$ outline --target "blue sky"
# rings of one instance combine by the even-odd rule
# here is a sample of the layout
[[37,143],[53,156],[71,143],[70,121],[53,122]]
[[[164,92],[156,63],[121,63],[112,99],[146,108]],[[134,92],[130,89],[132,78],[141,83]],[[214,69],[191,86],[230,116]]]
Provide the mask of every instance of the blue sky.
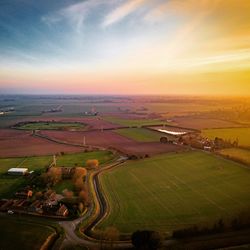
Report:
[[[250,4],[249,0],[187,0],[56,0],[52,1],[44,0],[22,0],[6,1],[0,0],[0,91],[5,92],[21,92],[48,93],[57,92],[59,86],[63,93],[120,93],[162,93],[192,94],[191,88],[196,89],[197,93],[212,93],[215,86],[221,85],[219,93],[226,87],[226,92],[242,92],[231,80],[233,71],[234,78],[239,79],[241,86],[245,86],[250,77],[244,73],[249,70],[250,48],[249,18]],[[155,84],[160,88],[155,89]]]
[[164,28],[159,26],[145,27],[138,17],[144,15],[151,4],[145,6],[135,13],[131,10],[127,15],[112,18],[112,11],[127,1],[111,0],[103,1],[99,0],[85,1],[74,1],[70,0],[58,1],[43,1],[10,1],[1,1],[0,18],[0,41],[1,61],[17,64],[29,63],[34,64],[42,64],[51,60],[55,63],[65,61],[86,63],[96,60],[101,60],[107,52],[111,55],[127,48],[137,40],[153,37],[155,34],[159,35],[159,30]]

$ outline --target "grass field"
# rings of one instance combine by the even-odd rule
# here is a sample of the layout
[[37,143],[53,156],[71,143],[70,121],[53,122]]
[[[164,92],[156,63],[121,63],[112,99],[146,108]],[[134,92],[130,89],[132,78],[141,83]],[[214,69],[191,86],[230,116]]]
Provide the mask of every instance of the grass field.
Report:
[[158,119],[124,119],[116,117],[112,117],[106,116],[108,117],[104,117],[103,116],[104,120],[123,126],[127,126],[130,127],[134,126],[139,127],[149,125],[167,124],[168,123]]
[[69,190],[70,191],[74,191],[75,187],[74,189],[74,184],[72,180],[73,179],[68,180],[65,180],[61,181],[54,186],[53,189],[57,192],[55,193],[62,194],[65,189]]
[[[52,161],[52,156],[43,156],[41,157],[15,158],[4,158],[0,159],[0,197],[8,197],[12,196],[15,191],[20,187],[26,184],[26,179],[21,176],[11,176],[7,175],[8,168],[19,167],[26,167],[30,170],[36,170],[43,171]],[[76,165],[80,166],[84,166],[88,159],[98,159],[101,164],[105,163],[113,158],[113,153],[106,151],[95,151],[93,152],[82,153],[70,154],[66,154],[62,156],[57,156],[57,165],[59,166],[72,167]],[[58,188],[58,190],[63,190],[66,184],[61,184]]]
[[115,130],[115,132],[121,135],[134,140],[136,141],[143,142],[148,142],[159,141],[160,139],[163,135],[160,133],[152,131],[147,129],[141,128],[131,128],[127,129],[121,129]]
[[6,250],[4,249],[13,250],[20,249],[39,250],[48,237],[55,232],[53,229],[47,226],[22,221],[19,221],[17,218],[13,219],[14,218],[1,217],[0,222],[0,226],[1,244],[0,249]]
[[18,127],[18,129],[29,130],[65,130],[63,129],[72,130],[83,130],[85,127],[85,125],[81,123],[73,122],[75,123],[54,122],[30,122],[32,123],[27,123],[22,125]]
[[187,227],[197,223],[204,223],[218,219],[221,216],[226,217],[232,215],[250,207],[250,184],[249,180],[250,176],[250,170],[237,163],[205,153],[195,151],[183,153],[162,155],[140,161],[134,161],[126,163],[125,165],[111,171],[103,174],[100,179],[111,208],[111,213],[101,222],[100,227],[115,226],[122,232],[128,233],[140,229],[150,229],[171,232],[173,229]]
[[250,150],[237,148],[227,148],[229,149],[224,149],[219,151],[219,153],[232,159],[237,160],[246,164],[250,165]]
[[232,141],[237,139],[238,138],[240,147],[241,146],[244,146],[249,147],[250,145],[250,128],[228,128],[224,129],[207,129],[202,131],[202,133],[203,135],[212,139],[216,138],[214,137],[219,137],[225,139],[231,139]]

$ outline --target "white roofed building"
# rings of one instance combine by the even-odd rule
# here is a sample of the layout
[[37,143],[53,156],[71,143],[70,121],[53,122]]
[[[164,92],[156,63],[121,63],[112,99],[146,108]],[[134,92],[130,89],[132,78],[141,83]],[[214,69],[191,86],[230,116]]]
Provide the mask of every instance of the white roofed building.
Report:
[[8,174],[11,175],[24,175],[28,174],[28,168],[11,168],[8,170]]

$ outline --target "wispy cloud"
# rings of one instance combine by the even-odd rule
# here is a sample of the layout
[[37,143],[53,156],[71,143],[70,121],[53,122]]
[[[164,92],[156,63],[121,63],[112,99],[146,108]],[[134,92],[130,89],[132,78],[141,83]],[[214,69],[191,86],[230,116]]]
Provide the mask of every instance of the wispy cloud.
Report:
[[110,12],[105,18],[102,24],[103,27],[106,27],[111,25],[120,21],[137,10],[139,8],[143,6],[149,0],[129,0],[119,6],[115,9]]
[[86,19],[95,8],[105,3],[105,1],[101,0],[92,0],[90,1],[86,1],[75,4],[70,5],[66,7],[54,12],[42,17],[42,21],[48,24],[48,25],[52,25],[59,22],[67,20],[73,28],[78,32],[81,32],[82,28],[83,28],[84,22]]
[[194,72],[192,71],[198,72],[199,70],[207,72],[212,71],[216,72],[217,71],[222,71],[231,69],[231,68],[235,70],[240,69],[248,69],[250,65],[250,49],[243,49],[241,50],[237,50],[214,55],[201,57],[191,58],[184,60],[176,60],[176,61],[169,64],[165,69],[165,70],[174,71],[189,71]]
[[145,15],[144,18],[145,21],[154,22],[161,22],[167,17],[177,15],[183,15],[181,16],[190,15],[194,15],[198,14],[211,12],[211,11],[221,0],[185,0],[186,1],[180,0],[168,0],[170,1],[165,1],[159,4]]

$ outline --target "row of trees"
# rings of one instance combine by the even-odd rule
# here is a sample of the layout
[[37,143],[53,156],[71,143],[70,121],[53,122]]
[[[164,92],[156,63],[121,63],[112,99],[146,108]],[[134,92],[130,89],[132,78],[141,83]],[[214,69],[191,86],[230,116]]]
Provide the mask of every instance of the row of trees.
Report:
[[[162,245],[163,237],[158,232],[154,231],[151,231],[145,230],[143,231],[137,231],[132,234],[131,239],[132,243],[135,248],[135,249],[144,250],[155,250],[159,249]],[[109,249],[113,249],[114,245],[114,242],[119,240],[120,238],[120,233],[119,231],[116,227],[112,226],[111,227],[107,227],[104,231],[97,231],[98,237],[100,241],[101,249],[104,241],[105,243],[110,242],[110,246]]]
[[213,225],[209,226],[205,226],[201,227],[195,226],[188,228],[175,230],[173,233],[173,237],[176,238],[185,238],[198,236],[205,235],[214,234],[223,232],[228,231],[245,229],[250,227],[250,216],[248,212],[242,212],[236,217],[231,220],[227,221],[223,220],[222,218],[215,222]]
[[79,205],[79,209],[81,213],[83,209],[83,206],[87,206],[89,203],[89,195],[88,188],[85,181],[86,179],[87,171],[86,169],[81,167],[77,167],[73,176],[72,181],[73,181],[75,190],[78,195]]
[[155,250],[159,249],[162,245],[163,238],[159,232],[153,231],[143,230],[145,231],[137,231],[132,234],[131,239],[133,245],[136,249],[143,250]]

